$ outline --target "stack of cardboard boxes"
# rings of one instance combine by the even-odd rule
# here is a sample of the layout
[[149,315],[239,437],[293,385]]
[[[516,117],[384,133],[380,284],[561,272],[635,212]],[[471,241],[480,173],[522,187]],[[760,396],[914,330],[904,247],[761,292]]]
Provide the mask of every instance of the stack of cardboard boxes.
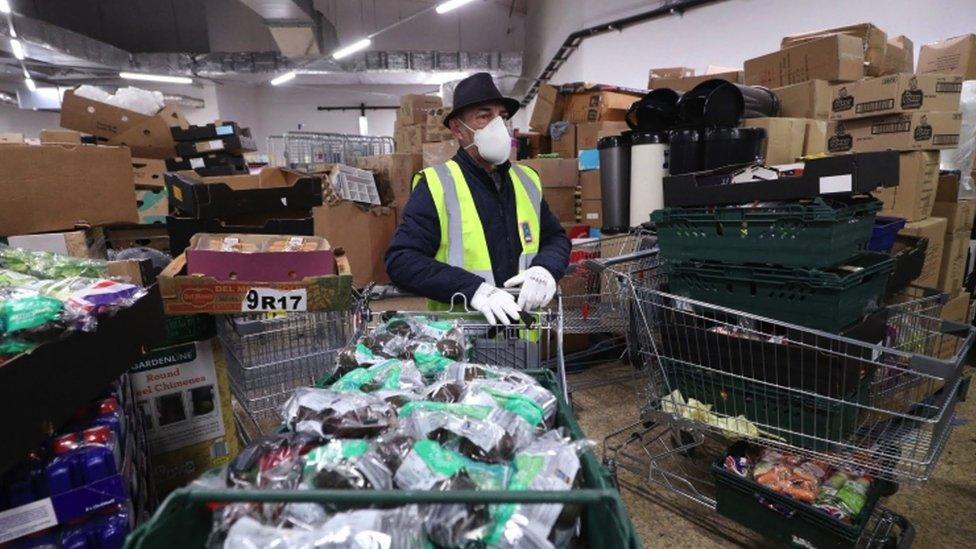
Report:
[[[540,149],[545,154],[545,145],[550,145],[551,155],[522,162],[540,173],[546,199],[555,215],[566,224],[580,223],[596,228],[602,227],[602,212],[598,154],[595,146],[600,137],[616,135],[629,129],[624,121],[628,107],[641,96],[638,91],[586,83],[578,83],[559,86],[541,85],[529,125],[539,137]],[[570,208],[570,189],[572,189],[572,208]],[[569,170],[571,164],[576,170]]]
[[446,111],[439,96],[408,94],[402,96],[396,118],[394,136],[397,153],[423,155],[423,166],[432,166],[445,161],[456,153],[457,143],[453,139],[451,132],[442,124]]

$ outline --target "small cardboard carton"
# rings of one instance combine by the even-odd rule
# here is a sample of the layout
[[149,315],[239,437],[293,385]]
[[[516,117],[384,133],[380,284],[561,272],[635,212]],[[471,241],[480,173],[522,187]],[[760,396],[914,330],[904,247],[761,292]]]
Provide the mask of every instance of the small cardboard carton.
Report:
[[400,97],[400,108],[397,113],[397,120],[403,126],[422,124],[426,123],[429,110],[444,107],[440,97],[431,95],[413,94],[407,94]]
[[779,116],[795,118],[804,118],[822,120],[827,120],[830,110],[830,84],[825,80],[815,79],[797,84],[776,88],[772,90],[780,100],[780,111]]
[[549,135],[549,127],[552,122],[562,120],[564,112],[566,100],[566,95],[560,93],[556,87],[546,84],[542,84],[539,88],[532,114],[530,119],[529,126],[532,130],[537,131],[543,135]]
[[617,135],[629,129],[625,121],[602,121],[600,122],[590,122],[577,124],[576,135],[576,151],[597,148],[597,141],[604,136]]
[[743,121],[743,127],[763,128],[766,132],[766,138],[764,142],[765,152],[765,165],[777,165],[794,163],[798,157],[804,156],[804,145],[807,127],[807,120],[798,118],[752,118]]
[[906,73],[865,79],[860,81],[837,85],[831,88],[831,120],[845,120],[908,112],[949,112],[958,110],[962,85],[962,76],[931,74],[917,75]]
[[578,206],[579,192],[576,186],[572,187],[554,187],[544,188],[543,193],[543,197],[548,205],[551,212],[556,216],[559,221],[566,222],[572,222],[577,221],[578,213],[577,208]]
[[164,175],[167,170],[166,161],[159,159],[132,158],[132,167],[134,184],[137,189],[163,189],[165,186]]
[[861,39],[863,44],[864,74],[868,76],[876,76],[882,74],[884,64],[887,42],[887,36],[885,32],[871,23],[859,24],[808,32],[784,37],[781,42],[781,48],[787,48],[821,38],[842,34]]
[[976,34],[971,33],[932,43],[922,45],[919,53],[917,73],[921,74],[928,73],[939,73],[961,75],[965,80],[976,79]]
[[570,123],[566,127],[564,131],[560,134],[558,138],[555,138],[555,133],[550,133],[552,146],[551,147],[552,153],[558,154],[560,158],[567,159],[577,158],[577,129],[578,125]]
[[418,154],[422,153],[423,141],[423,126],[419,125],[403,126],[395,130],[394,137],[396,152],[403,154]]
[[388,283],[390,279],[385,270],[384,256],[397,226],[397,217],[394,209],[383,207],[366,208],[347,201],[342,201],[336,204],[326,205],[313,209],[314,229],[316,235],[328,240],[337,254],[343,255],[348,260],[353,276],[353,281],[356,287],[363,287],[371,282]]
[[908,223],[899,233],[911,236],[928,238],[928,243],[925,258],[920,276],[912,282],[916,285],[931,288],[937,287],[940,273],[945,235],[946,219],[937,217],[931,217],[919,221]]
[[176,143],[172,136],[171,126],[186,128],[190,125],[176,107],[167,106],[154,115],[146,115],[76,95],[69,89],[63,96],[60,119],[60,125],[65,128],[93,135],[106,140],[109,145],[128,146],[135,157],[163,159],[176,156],[175,148]]
[[579,174],[576,159],[546,158],[539,158],[519,161],[519,164],[529,167],[536,171],[544,188],[576,188],[579,182]]
[[127,148],[89,145],[29,145],[21,143],[0,145],[0,194],[3,198],[3,213],[0,217],[0,235],[25,234],[73,229],[77,226],[96,226],[117,223],[137,223],[139,219],[135,201],[130,153]]
[[588,91],[570,94],[564,113],[564,120],[577,123],[604,121],[623,121],[630,106],[640,98],[638,95],[624,92],[595,89]]
[[864,73],[863,63],[864,59],[863,45],[861,39],[843,34],[839,34],[816,39],[748,60],[744,64],[745,84],[776,88],[816,79],[844,82],[860,79]]
[[899,186],[881,189],[872,194],[885,203],[880,215],[906,218],[910,222],[919,221],[932,215],[936,197],[936,189],[939,177],[939,153],[931,151],[904,152],[899,155]]
[[457,153],[459,146],[457,140],[451,140],[434,143],[424,143],[422,146],[422,162],[424,167],[436,166],[449,160]]
[[882,70],[882,75],[886,75],[902,73],[914,73],[914,47],[913,42],[904,35],[902,35],[889,39],[886,47],[884,64]]
[[328,241],[319,237],[290,235],[228,234],[199,233],[191,239],[191,245],[185,250],[187,275],[211,277],[219,281],[250,280],[285,282],[335,274],[335,256]]
[[928,150],[954,148],[958,146],[961,126],[961,112],[915,112],[887,116],[841,121],[831,121],[828,126],[828,153],[869,152],[888,150],[908,151],[915,150]]
[[648,89],[668,88],[680,92],[687,92],[699,84],[708,80],[718,79],[736,83],[742,83],[744,78],[744,73],[740,70],[725,70],[717,71],[695,76],[694,74],[682,76],[676,75],[669,76],[659,75],[655,74],[655,69],[652,69],[649,76],[648,85]]
[[945,234],[939,275],[938,288],[952,295],[959,293],[962,289],[966,268],[969,248],[970,234],[968,230]]
[[169,212],[169,203],[166,188],[147,190],[144,189],[135,191],[136,197],[136,202],[139,215],[139,222],[144,225],[161,224],[166,224],[166,217]]
[[972,200],[960,200],[956,202],[940,202],[936,201],[932,210],[932,215],[940,217],[945,217],[947,220],[947,233],[965,232],[971,231],[976,213],[976,201]]
[[602,200],[602,193],[599,170],[587,170],[589,171],[580,172],[579,176],[581,195],[582,201],[591,200]]
[[99,227],[82,230],[25,235],[18,235],[8,236],[7,240],[11,247],[42,251],[82,258],[104,259],[106,255],[106,244],[103,231]]
[[602,201],[599,199],[583,199],[581,202],[581,222],[592,227],[602,227]]

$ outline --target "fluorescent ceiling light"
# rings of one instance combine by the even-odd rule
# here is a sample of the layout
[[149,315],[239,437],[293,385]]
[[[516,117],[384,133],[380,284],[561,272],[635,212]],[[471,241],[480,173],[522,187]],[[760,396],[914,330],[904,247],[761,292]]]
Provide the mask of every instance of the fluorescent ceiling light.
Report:
[[192,84],[193,82],[192,78],[180,76],[160,75],[125,72],[120,72],[119,76],[124,79],[146,81],[170,83],[183,84]]
[[371,38],[364,38],[348,46],[339,49],[333,52],[332,57],[335,59],[339,59],[347,56],[351,54],[367,48],[371,45]]
[[11,13],[11,8],[9,4],[8,0],[0,0],[0,13],[8,14]]
[[439,14],[444,14],[454,10],[467,4],[474,0],[448,0],[436,6],[436,12]]
[[280,75],[270,80],[270,85],[276,86],[294,79],[297,75],[296,71],[290,71]]
[[10,46],[13,54],[16,59],[21,60],[25,60],[25,51],[23,46],[21,42],[14,38],[10,38]]
[[28,78],[25,78],[25,83],[28,88],[31,92],[35,92],[37,88],[35,83],[30,77],[26,77]]
[[364,136],[368,134],[368,120],[365,115],[361,115],[358,120],[359,124],[359,133]]

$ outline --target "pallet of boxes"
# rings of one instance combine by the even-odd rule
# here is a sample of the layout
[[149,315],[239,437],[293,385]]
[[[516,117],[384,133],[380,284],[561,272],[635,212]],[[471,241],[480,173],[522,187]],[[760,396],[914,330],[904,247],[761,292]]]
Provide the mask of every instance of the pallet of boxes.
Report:
[[422,154],[424,167],[437,165],[451,158],[457,150],[457,144],[450,131],[443,124],[443,118],[447,111],[444,107],[440,97],[431,95],[409,94],[402,96],[395,121],[394,138],[396,146],[395,152],[402,154]]

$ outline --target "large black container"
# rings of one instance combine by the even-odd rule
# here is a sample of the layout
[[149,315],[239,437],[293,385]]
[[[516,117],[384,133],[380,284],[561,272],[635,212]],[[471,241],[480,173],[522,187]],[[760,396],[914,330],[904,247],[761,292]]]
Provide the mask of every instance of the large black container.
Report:
[[683,123],[695,126],[707,126],[736,127],[742,118],[774,116],[779,112],[779,101],[777,96],[766,88],[741,85],[718,79],[712,79],[700,83],[681,97],[677,104],[678,114]]
[[629,211],[630,207],[630,191],[631,145],[629,134],[614,136],[609,136],[599,139],[597,146],[599,151],[603,222],[602,231],[608,233],[624,232],[628,230],[630,226]]
[[669,175],[677,175],[695,172],[702,170],[703,160],[703,145],[701,131],[693,129],[670,131],[669,171]]
[[766,135],[765,130],[761,128],[730,128],[720,127],[705,129],[703,144],[703,169],[707,170],[729,165],[751,163],[762,159],[763,153],[762,145]]
[[632,130],[643,131],[661,131],[674,128],[678,123],[678,110],[677,105],[680,97],[679,93],[669,88],[660,88],[651,91],[632,104],[627,114],[626,121]]

